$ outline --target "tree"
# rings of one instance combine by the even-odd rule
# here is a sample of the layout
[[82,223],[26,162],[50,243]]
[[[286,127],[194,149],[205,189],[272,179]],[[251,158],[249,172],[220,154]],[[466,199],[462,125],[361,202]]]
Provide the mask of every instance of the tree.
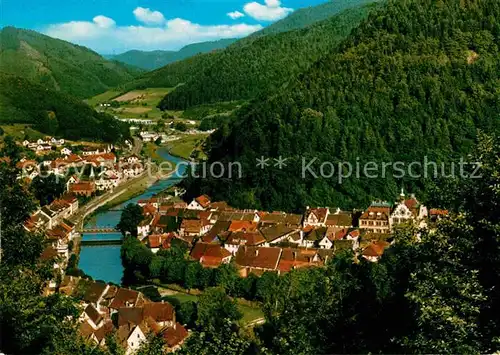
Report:
[[188,263],[185,272],[184,283],[185,287],[189,290],[193,288],[200,288],[199,281],[199,276],[202,272],[203,267],[201,265],[198,261],[195,261]]
[[179,122],[175,122],[174,126],[174,130],[175,128],[176,130],[184,132],[187,131],[188,127],[187,126],[184,122],[178,121]]
[[205,289],[205,292],[200,295],[198,299],[198,316],[197,325],[205,330],[213,330],[217,331],[223,329],[227,319],[231,322],[241,319],[242,315],[239,311],[236,302],[228,297],[223,288],[219,287]]
[[197,320],[197,304],[192,301],[181,302],[180,307],[176,307],[176,318],[180,323],[185,325],[189,328],[194,328]]
[[42,206],[50,204],[56,199],[60,197],[66,190],[66,179],[63,177],[55,174],[51,174],[47,176],[42,176],[38,175],[33,179],[30,187],[35,197],[40,201],[40,205]]
[[144,282],[150,275],[150,266],[154,256],[150,249],[143,245],[136,237],[130,236],[125,236],[121,249],[121,257],[124,268],[124,276],[122,282],[125,284],[129,284],[137,282]]
[[131,234],[133,236],[137,237],[137,227],[143,219],[143,213],[142,209],[139,205],[135,204],[128,204],[122,212],[120,220],[116,228],[121,231],[123,235]]
[[161,355],[165,354],[165,349],[164,351],[165,343],[163,339],[160,335],[151,334],[141,345],[139,349],[137,350],[136,355]]
[[248,336],[246,334],[242,334],[236,324],[232,323],[229,319],[224,319],[221,323],[221,328],[219,332],[209,331],[194,331],[189,337],[184,345],[178,351],[179,354],[186,355],[196,354],[205,355],[216,355],[220,354],[235,355],[241,355],[249,353],[251,343]]
[[239,278],[239,276],[235,266],[232,264],[222,264],[216,269],[215,274],[215,284],[225,289],[228,294],[236,296],[237,294],[237,285]]

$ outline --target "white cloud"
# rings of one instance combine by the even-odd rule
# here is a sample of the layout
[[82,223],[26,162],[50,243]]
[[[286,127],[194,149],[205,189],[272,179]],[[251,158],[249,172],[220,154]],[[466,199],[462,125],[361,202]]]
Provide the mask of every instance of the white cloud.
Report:
[[237,19],[245,16],[244,14],[239,11],[232,11],[234,12],[230,12],[226,14],[232,19]]
[[245,13],[251,17],[257,20],[262,21],[275,21],[283,18],[293,11],[291,8],[281,7],[281,3],[280,0],[265,0],[265,4],[261,4],[257,2],[253,2],[245,4],[244,9]]
[[151,50],[159,49],[174,50],[188,44],[225,38],[240,38],[262,29],[261,25],[236,24],[232,25],[200,25],[181,18],[166,20],[163,25],[153,26],[122,26],[116,25],[116,21],[101,15],[94,17],[93,21],[74,21],[50,25],[42,31],[50,36],[86,46],[101,53],[108,54],[121,52],[132,49]]
[[162,13],[158,11],[153,11],[148,8],[137,7],[133,12],[133,13],[137,20],[146,24],[151,25],[155,25],[162,24],[166,21]]
[[108,17],[101,15],[99,15],[93,18],[93,22],[99,27],[104,28],[109,28],[115,26],[115,24],[116,24],[114,20]]

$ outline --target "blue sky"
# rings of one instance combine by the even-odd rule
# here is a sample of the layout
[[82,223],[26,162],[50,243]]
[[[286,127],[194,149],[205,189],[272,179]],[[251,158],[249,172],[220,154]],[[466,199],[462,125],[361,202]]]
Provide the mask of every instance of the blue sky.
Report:
[[300,8],[320,4],[326,0],[164,0],[0,0],[0,23],[2,27],[8,25],[23,28],[27,28],[89,47],[103,54],[118,53],[132,49],[152,50],[156,49],[175,50],[187,44],[223,38],[243,37],[284,17]]

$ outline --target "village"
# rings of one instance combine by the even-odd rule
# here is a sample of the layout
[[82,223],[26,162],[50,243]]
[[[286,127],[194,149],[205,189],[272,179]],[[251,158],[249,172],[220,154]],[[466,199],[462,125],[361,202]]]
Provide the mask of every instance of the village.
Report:
[[413,225],[419,228],[426,228],[438,220],[448,215],[448,210],[428,209],[417,200],[413,195],[407,198],[402,190],[399,200],[392,204],[375,200],[365,211],[343,211],[338,208],[319,207],[315,208],[306,207],[304,214],[294,214],[282,212],[268,212],[253,210],[240,210],[232,208],[225,202],[212,202],[208,196],[203,195],[193,199],[190,203],[163,201],[161,197],[138,201],[143,210],[144,219],[137,228],[138,238],[155,253],[170,246],[172,240],[178,238],[190,245],[190,255],[192,259],[197,260],[205,267],[217,267],[225,263],[234,262],[238,269],[240,276],[245,277],[251,273],[259,275],[266,271],[282,273],[303,267],[322,266],[339,251],[350,249],[370,262],[376,262],[394,239],[393,232],[401,225]]
[[[234,264],[240,277],[259,276],[266,272],[281,274],[305,267],[323,267],[337,254],[345,250],[352,250],[356,259],[365,259],[370,262],[377,262],[394,240],[394,233],[400,225],[412,225],[419,228],[431,228],[436,221],[448,215],[448,210],[428,209],[413,195],[406,196],[403,189],[395,202],[374,201],[364,210],[343,210],[339,208],[306,206],[302,214],[274,211],[244,210],[233,208],[223,201],[214,201],[205,194],[186,202],[175,194],[163,193],[137,202],[143,212],[143,219],[137,227],[137,238],[154,254],[171,247],[176,238],[188,246],[189,259],[200,263],[203,268],[217,268],[224,264]],[[174,307],[167,302],[153,302],[139,291],[65,274],[75,245],[82,232],[77,226],[80,218],[75,218],[82,206],[103,193],[109,192],[144,173],[145,167],[144,159],[132,153],[132,145],[128,154],[118,154],[114,146],[85,147],[77,155],[64,146],[64,142],[49,138],[42,142],[22,142],[23,146],[43,155],[46,146],[58,145],[60,157],[39,161],[24,158],[16,165],[22,172],[19,178],[31,181],[38,176],[53,176],[65,177],[65,192],[58,198],[34,212],[23,226],[29,231],[45,231],[46,247],[41,256],[42,260],[53,260],[54,278],[48,283],[47,293],[59,292],[78,297],[82,308],[80,334],[100,347],[104,345],[108,334],[115,333],[126,354],[133,354],[151,333],[163,336],[168,351],[176,351],[189,335],[189,330],[176,321]],[[140,134],[145,142],[153,138]]]

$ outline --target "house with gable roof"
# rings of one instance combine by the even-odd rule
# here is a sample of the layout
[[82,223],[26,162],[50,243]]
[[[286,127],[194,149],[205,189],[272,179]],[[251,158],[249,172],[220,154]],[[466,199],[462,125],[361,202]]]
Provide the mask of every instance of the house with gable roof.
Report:
[[312,209],[307,206],[303,223],[304,226],[311,226],[316,227],[325,226],[329,213],[330,213],[328,208],[324,207],[325,208],[314,208]]
[[201,195],[192,200],[190,204],[186,207],[189,209],[196,210],[204,210],[210,207],[210,205],[211,201],[209,196],[205,195]]

